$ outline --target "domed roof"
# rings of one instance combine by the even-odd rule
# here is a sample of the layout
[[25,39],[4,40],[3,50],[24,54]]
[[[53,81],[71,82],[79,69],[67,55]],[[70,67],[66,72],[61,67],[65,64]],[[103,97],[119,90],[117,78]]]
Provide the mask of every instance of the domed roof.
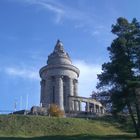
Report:
[[75,77],[77,75],[78,78],[80,72],[78,68],[73,65],[72,64],[71,60],[68,54],[69,53],[66,53],[64,49],[63,44],[59,39],[56,44],[52,53],[48,56],[47,65],[41,68],[39,74],[40,72],[40,77],[45,77],[47,73],[47,76],[49,72],[50,75],[67,75],[68,77],[68,74],[70,78],[72,76]]
[[48,63],[48,65],[63,64],[71,64],[71,60],[68,54],[68,52],[67,54],[64,50],[63,43],[59,40],[58,40],[55,46],[53,53],[51,53],[48,57],[47,65]]

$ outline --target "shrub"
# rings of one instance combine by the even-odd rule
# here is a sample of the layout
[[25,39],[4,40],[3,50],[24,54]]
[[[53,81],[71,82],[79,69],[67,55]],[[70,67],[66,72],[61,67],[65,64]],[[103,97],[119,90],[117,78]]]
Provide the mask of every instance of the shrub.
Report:
[[64,111],[60,110],[59,106],[58,106],[55,104],[51,104],[48,110],[48,114],[51,116],[58,117],[64,117]]

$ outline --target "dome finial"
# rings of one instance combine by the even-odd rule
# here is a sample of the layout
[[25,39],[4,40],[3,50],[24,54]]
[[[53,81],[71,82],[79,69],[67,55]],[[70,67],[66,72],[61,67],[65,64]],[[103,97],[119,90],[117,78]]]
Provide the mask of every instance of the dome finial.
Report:
[[58,38],[57,43],[58,44],[61,42]]
[[64,52],[63,44],[58,38],[54,51],[57,52]]

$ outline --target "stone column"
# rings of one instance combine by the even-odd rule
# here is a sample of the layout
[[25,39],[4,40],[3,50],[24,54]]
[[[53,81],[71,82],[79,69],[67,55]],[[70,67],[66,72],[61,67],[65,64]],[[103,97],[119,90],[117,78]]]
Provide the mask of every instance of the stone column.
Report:
[[100,113],[103,114],[103,107],[101,105],[100,109]]
[[104,115],[105,111],[104,106],[102,109],[102,112]]
[[86,102],[86,111],[89,112],[89,102]]
[[[73,87],[73,79],[69,78],[68,80],[68,84],[67,82],[68,86],[67,84],[68,89],[67,93],[68,91],[68,96],[74,96],[74,94],[73,90],[74,92]],[[69,109],[70,111],[74,109],[74,104],[71,99],[68,106],[69,106]]]
[[94,113],[96,113],[96,104],[94,104]]
[[78,96],[78,81],[76,79],[74,82],[74,95],[77,96]]
[[[75,78],[74,83],[74,96],[78,96],[78,82]],[[78,111],[78,102],[76,101],[75,100],[74,105],[75,111]]]
[[45,85],[45,80],[41,79],[43,80],[40,81],[41,89],[40,102],[41,105],[44,101],[43,102],[44,97],[44,93]]
[[55,93],[56,97],[55,95],[56,99],[56,104],[61,108],[59,109],[64,110],[63,99],[63,81],[61,77],[60,76],[56,76],[56,84],[55,88],[56,86],[55,91]]
[[99,104],[97,107],[97,112],[99,115]]
[[101,107],[99,105],[99,114],[101,114]]
[[98,104],[98,114],[100,114],[100,106]]
[[75,111],[79,111],[79,105],[78,101],[74,101],[74,109]]
[[79,106],[79,112],[82,111],[81,105],[81,101],[78,102]]
[[66,111],[70,113],[72,110],[71,104],[72,100],[71,98],[68,98],[67,109]]
[[45,83],[45,96],[46,100],[45,98],[47,105],[47,107],[49,107],[51,103],[51,94],[52,88],[51,90],[52,86],[52,82],[51,77],[47,77]]
[[96,105],[96,112],[98,115],[98,105]]
[[103,114],[103,107],[99,108],[101,109],[101,114]]
[[94,113],[94,104],[92,102],[91,108],[91,112]]
[[43,95],[42,96],[42,100],[41,100],[43,108],[44,107],[48,107],[51,103],[51,98],[50,94],[51,90],[51,78],[49,77],[47,77],[44,82],[45,83],[41,83],[44,84],[42,91]]

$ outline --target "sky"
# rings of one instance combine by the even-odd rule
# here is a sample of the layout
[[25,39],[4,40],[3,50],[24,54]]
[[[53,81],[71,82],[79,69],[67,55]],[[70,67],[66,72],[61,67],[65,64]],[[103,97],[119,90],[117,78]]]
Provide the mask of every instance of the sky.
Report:
[[74,65],[80,69],[79,84],[79,96],[89,97],[94,89],[96,92],[97,74],[101,73],[101,65],[105,62],[109,61],[109,55],[107,51],[107,48],[115,37],[111,32],[111,28],[112,24],[115,24],[118,17],[122,17],[127,18],[130,22],[134,17],[140,22],[140,0],[70,0],[0,0],[0,110],[7,110],[9,111],[14,110],[16,101],[16,109],[30,109],[34,105],[39,105],[40,99],[40,84],[39,69],[45,65],[49,54],[52,53],[57,40],[60,39],[63,43],[66,52],[68,52]]

